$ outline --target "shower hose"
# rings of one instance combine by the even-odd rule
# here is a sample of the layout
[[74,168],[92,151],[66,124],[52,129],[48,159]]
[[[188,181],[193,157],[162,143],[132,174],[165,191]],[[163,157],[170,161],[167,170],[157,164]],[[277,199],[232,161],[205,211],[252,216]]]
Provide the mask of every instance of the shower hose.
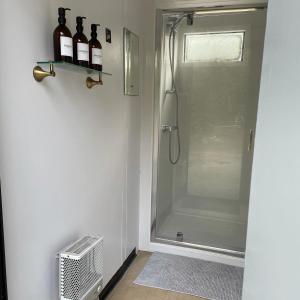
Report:
[[[170,129],[168,130],[169,136],[169,162],[174,165],[178,164],[181,154],[181,140],[180,136],[179,117],[179,98],[175,78],[175,46],[176,32],[176,28],[180,23],[180,22],[188,15],[184,14],[174,22],[171,28],[169,39],[169,59],[170,63],[171,75],[172,86],[171,90],[167,90],[165,93],[165,99],[168,94],[174,94],[176,103],[175,122],[175,126],[169,126]],[[178,147],[177,152],[175,157],[173,157],[172,149],[173,141],[173,131],[176,131],[176,138]]]

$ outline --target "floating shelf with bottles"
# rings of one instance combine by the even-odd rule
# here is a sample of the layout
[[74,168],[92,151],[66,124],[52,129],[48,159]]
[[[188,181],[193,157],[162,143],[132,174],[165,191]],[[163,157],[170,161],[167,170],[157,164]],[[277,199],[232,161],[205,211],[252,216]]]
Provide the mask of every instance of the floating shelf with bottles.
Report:
[[[111,76],[113,75],[109,73],[96,70],[71,63],[60,61],[38,61],[36,66],[33,70],[33,75],[36,81],[40,82],[45,78],[50,76],[51,77],[55,77],[56,73],[54,69],[57,67],[57,68],[77,73],[88,75],[87,79],[86,80],[86,84],[88,88],[91,88],[97,85],[103,85],[102,76]],[[94,80],[91,76],[94,76],[92,75],[96,75],[98,80]],[[43,68],[48,67],[49,71],[45,71]]]
[[[113,75],[102,71],[102,45],[97,39],[97,28],[100,24],[91,24],[91,38],[90,42],[84,34],[83,20],[87,18],[81,16],[77,16],[76,19],[77,26],[76,27],[77,33],[72,37],[71,33],[66,24],[66,11],[71,10],[68,8],[59,7],[58,12],[59,17],[58,20],[59,24],[54,31],[53,35],[54,55],[54,60],[44,61],[38,61],[33,70],[33,75],[36,81],[40,82],[47,77],[56,77],[55,67],[78,73],[83,73],[89,75],[86,80],[86,84],[88,88],[103,84],[102,77],[104,75],[109,76]],[[97,80],[95,80],[90,76],[97,75]],[[48,66],[48,71],[44,69]]]

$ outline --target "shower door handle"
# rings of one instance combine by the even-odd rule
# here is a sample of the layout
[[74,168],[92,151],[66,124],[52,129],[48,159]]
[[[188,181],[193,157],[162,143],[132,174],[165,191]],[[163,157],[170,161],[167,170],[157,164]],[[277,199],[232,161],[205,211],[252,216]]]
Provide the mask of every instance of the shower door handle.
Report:
[[249,134],[249,140],[248,149],[249,153],[251,151],[253,147],[254,135],[254,130],[252,129],[250,129]]

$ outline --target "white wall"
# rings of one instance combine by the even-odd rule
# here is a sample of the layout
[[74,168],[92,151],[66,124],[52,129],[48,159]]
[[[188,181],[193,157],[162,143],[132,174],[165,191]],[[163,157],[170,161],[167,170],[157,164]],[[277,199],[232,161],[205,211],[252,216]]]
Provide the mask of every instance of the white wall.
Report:
[[139,215],[139,248],[143,250],[149,250],[151,225],[151,208],[152,179],[153,129],[154,105],[154,81],[155,59],[155,45],[154,41],[155,37],[155,9],[153,1],[147,1],[146,6],[148,14],[147,23],[145,29],[145,68],[143,84],[143,96],[141,106],[141,146],[140,165],[141,169],[140,178],[140,192]]
[[[142,21],[147,16],[142,10],[144,1],[138,0],[66,1],[52,0],[2,0],[0,6],[1,57],[0,106],[0,167],[3,201],[9,299],[57,300],[57,277],[56,252],[82,235],[90,233],[103,235],[105,239],[105,284],[115,273],[131,250],[137,245],[138,233],[139,161],[140,127],[140,97],[123,97],[122,42],[123,25],[139,34],[143,45]],[[100,38],[104,48],[104,69],[113,73],[113,78],[104,78],[104,86],[88,90],[85,86],[85,76],[56,69],[58,77],[46,79],[43,83],[36,83],[31,75],[36,60],[52,58],[52,33],[57,23],[57,9],[60,5],[72,7],[72,12],[68,16],[68,24],[74,34],[76,15],[87,15],[86,34],[92,21],[112,28],[112,45],[105,44],[102,29]]]
[[262,299],[266,300],[299,299],[299,256],[300,240],[299,236],[300,220],[299,216],[300,206],[300,191],[299,187],[300,169],[300,162],[299,158],[300,148],[299,136],[300,120],[299,50],[300,46],[299,32],[300,24],[299,14],[300,4],[298,0],[282,1],[271,0],[269,5],[267,29],[257,127],[250,206],[249,225],[246,256],[246,263],[243,300],[250,300]]

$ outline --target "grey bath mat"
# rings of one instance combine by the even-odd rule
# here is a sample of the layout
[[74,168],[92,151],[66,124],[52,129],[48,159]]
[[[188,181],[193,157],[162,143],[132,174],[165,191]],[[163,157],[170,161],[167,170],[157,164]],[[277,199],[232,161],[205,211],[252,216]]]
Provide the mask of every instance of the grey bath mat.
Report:
[[227,265],[174,255],[158,253],[154,253],[150,258],[145,267],[134,283],[140,285],[178,292],[192,295],[214,300],[240,300],[242,297],[243,268],[236,267]]

